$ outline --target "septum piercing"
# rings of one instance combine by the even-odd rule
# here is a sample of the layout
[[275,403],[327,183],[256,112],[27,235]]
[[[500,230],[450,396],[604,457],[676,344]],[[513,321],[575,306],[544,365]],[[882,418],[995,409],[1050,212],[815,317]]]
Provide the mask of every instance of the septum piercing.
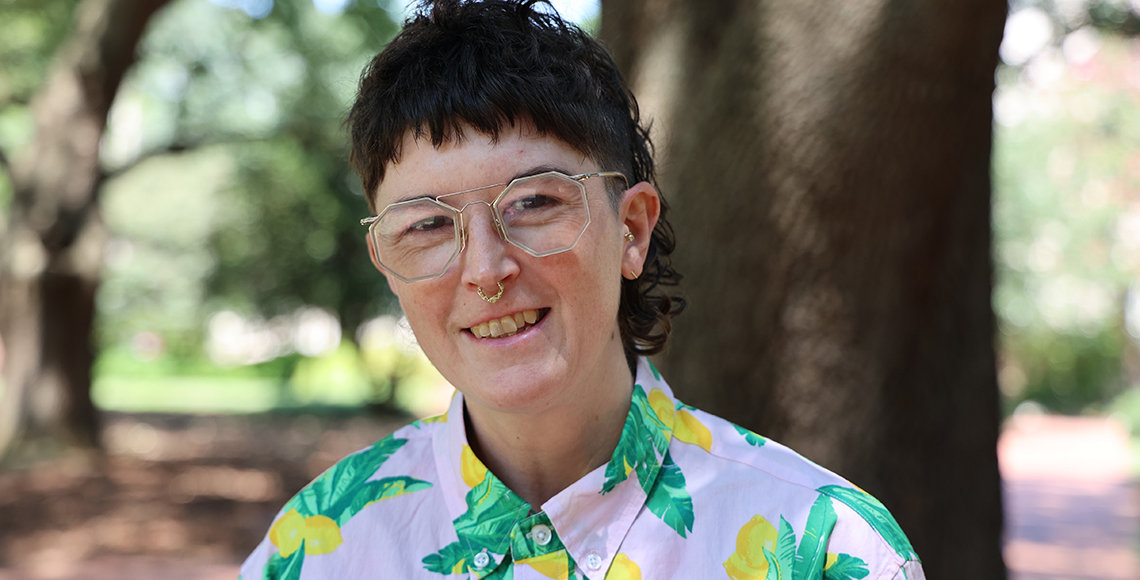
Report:
[[497,283],[498,285],[498,293],[493,296],[487,296],[482,289],[481,286],[477,286],[477,293],[480,298],[489,303],[494,303],[498,301],[502,296],[504,291],[504,287],[501,281]]

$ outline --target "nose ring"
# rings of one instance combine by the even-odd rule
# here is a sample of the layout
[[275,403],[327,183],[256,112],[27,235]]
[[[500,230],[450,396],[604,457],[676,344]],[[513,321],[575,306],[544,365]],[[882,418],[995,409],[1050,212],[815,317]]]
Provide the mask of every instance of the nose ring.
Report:
[[483,290],[482,290],[481,286],[477,286],[477,293],[480,298],[489,303],[494,303],[498,301],[502,296],[504,291],[504,287],[501,281],[498,284],[498,293],[493,296],[489,296],[485,295]]

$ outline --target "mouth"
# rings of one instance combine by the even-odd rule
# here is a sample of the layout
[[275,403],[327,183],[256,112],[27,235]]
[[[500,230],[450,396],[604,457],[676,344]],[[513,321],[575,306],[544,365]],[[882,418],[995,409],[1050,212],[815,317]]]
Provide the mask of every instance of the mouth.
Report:
[[550,310],[547,308],[533,310],[525,310],[496,319],[487,321],[466,329],[474,336],[479,339],[496,338],[504,338],[520,333],[541,321]]

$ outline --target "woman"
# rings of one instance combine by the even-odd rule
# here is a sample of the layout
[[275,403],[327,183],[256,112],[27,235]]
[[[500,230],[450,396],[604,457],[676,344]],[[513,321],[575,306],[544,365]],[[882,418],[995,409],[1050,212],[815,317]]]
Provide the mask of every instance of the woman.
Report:
[[680,278],[669,265],[672,237],[635,102],[603,47],[579,30],[526,1],[440,2],[425,7],[367,68],[349,119],[353,142],[352,158],[376,215],[363,220],[373,262],[390,284],[428,358],[458,390],[445,416],[415,423],[335,465],[287,504],[243,568],[244,578],[922,578],[918,558],[888,512],[870,496],[776,443],[679,402],[644,355],[660,351],[681,301],[661,292]]

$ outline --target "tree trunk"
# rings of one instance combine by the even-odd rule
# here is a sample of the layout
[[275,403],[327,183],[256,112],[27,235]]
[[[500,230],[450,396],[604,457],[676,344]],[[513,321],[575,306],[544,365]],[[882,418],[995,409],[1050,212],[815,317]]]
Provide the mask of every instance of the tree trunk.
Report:
[[102,262],[103,228],[97,212],[97,194],[101,180],[99,149],[109,109],[123,77],[136,58],[136,46],[149,19],[167,0],[85,0],[76,9],[75,29],[60,50],[48,78],[31,103],[35,132],[32,142],[13,159],[10,168],[14,197],[0,252],[0,332],[6,348],[3,373],[5,387],[0,412],[0,457],[22,439],[45,437],[71,445],[98,447],[98,418],[90,397],[94,300]]
[[911,539],[931,578],[1002,578],[1000,484],[996,456],[999,415],[993,340],[990,192],[991,99],[1006,3],[975,0],[921,2],[754,2],[743,0],[604,0],[601,31],[655,124],[661,182],[679,238],[676,260],[690,308],[676,323],[673,344],[660,363],[682,398],[780,440],[863,487],[887,503]]

